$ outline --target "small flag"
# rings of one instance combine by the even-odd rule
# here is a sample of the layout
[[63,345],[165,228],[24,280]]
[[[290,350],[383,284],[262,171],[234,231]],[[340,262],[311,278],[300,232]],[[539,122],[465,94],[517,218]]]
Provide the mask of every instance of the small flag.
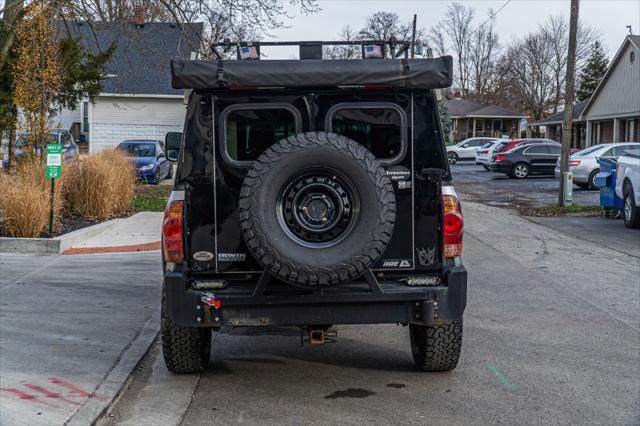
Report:
[[378,45],[368,45],[366,46],[365,47],[365,58],[382,58],[382,54],[381,47]]
[[255,46],[243,46],[245,47],[240,47],[240,59],[244,60],[245,59],[259,59],[259,54],[258,56],[257,50]]

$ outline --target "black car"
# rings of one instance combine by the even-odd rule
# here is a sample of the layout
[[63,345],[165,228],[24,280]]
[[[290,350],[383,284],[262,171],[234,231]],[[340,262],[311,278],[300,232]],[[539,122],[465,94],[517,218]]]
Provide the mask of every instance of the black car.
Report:
[[557,161],[561,154],[561,145],[556,143],[538,143],[536,144],[526,144],[520,145],[506,152],[495,153],[492,157],[490,167],[491,171],[504,173],[513,178],[522,179],[526,178],[531,174],[545,174],[553,175]]
[[[161,317],[161,337],[165,363],[170,371],[178,373],[201,372],[210,360],[212,333],[226,327],[298,326],[306,341],[317,345],[336,338],[336,324],[401,324],[408,325],[412,354],[417,367],[428,372],[455,369],[460,355],[467,276],[461,261],[463,222],[460,203],[452,185],[434,89],[451,86],[452,57],[407,59],[408,42],[398,42],[386,47],[405,58],[385,59],[322,60],[322,42],[299,42],[301,60],[254,60],[172,61],[172,84],[175,89],[190,89],[183,135],[167,134],[166,145],[169,156],[178,155],[175,183],[166,209],[162,235],[164,284]],[[224,47],[241,50],[258,49],[264,42],[247,45],[239,42]],[[362,42],[363,52],[375,42]]]

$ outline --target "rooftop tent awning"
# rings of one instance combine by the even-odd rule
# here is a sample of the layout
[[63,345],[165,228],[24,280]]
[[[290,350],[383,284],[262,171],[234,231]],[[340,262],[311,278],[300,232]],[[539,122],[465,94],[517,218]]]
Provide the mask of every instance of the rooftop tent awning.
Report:
[[171,60],[172,86],[176,89],[214,89],[234,86],[279,87],[293,88],[380,85],[397,88],[422,89],[448,88],[452,82],[452,58],[448,56],[437,58],[411,59],[295,60],[247,60],[243,61],[229,60],[205,61]]

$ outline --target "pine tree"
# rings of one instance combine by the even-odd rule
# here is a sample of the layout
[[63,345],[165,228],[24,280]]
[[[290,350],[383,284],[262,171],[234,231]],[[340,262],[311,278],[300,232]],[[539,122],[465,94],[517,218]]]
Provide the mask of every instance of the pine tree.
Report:
[[585,65],[585,66],[580,75],[579,82],[579,86],[576,97],[579,102],[589,98],[591,96],[602,79],[608,67],[608,59],[600,43],[596,41],[593,46],[592,52]]
[[450,142],[449,141],[449,137],[452,127],[452,120],[449,113],[446,103],[444,99],[439,99],[438,104],[439,111],[442,127],[443,135],[446,143]]

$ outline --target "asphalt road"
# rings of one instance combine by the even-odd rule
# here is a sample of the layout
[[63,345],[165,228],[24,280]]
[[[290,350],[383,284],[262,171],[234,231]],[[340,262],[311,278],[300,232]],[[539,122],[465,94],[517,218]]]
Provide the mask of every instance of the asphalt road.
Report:
[[[483,167],[476,165],[471,162],[463,161],[451,166],[454,183],[458,191],[462,193],[467,201],[475,201],[494,206],[515,208],[522,207],[540,207],[545,205],[557,203],[559,181],[553,176],[533,175],[523,180],[510,178],[504,174],[485,171]],[[599,191],[581,189],[574,185],[573,190],[573,203],[579,205],[599,205]]]
[[202,375],[175,376],[166,371],[157,345],[145,361],[144,366],[109,418],[109,424],[172,424],[191,425],[214,424],[500,424],[640,424],[640,268],[639,259],[583,239],[578,239],[520,217],[508,210],[466,201],[464,262],[469,272],[469,291],[462,356],[458,368],[450,373],[423,373],[413,370],[407,329],[396,325],[340,326],[337,343],[301,347],[296,329],[270,329],[265,336],[252,329],[227,330],[214,336],[212,364]]

